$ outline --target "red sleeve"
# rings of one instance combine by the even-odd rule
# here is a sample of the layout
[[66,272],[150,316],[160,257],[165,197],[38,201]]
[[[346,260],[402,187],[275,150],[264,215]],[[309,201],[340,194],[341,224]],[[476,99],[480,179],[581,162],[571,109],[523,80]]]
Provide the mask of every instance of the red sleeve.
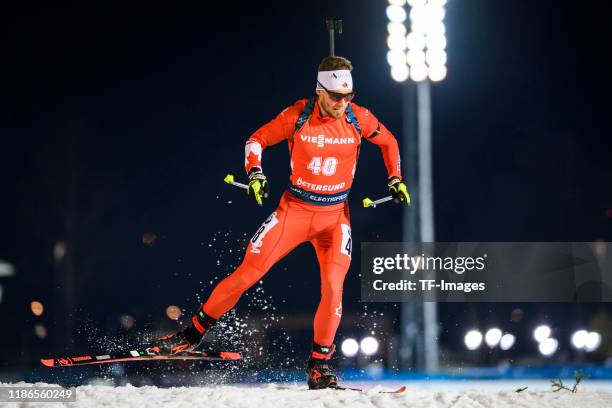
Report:
[[307,102],[307,99],[302,99],[285,109],[271,121],[261,127],[250,136],[245,145],[245,169],[247,173],[254,167],[262,168],[262,151],[267,147],[278,143],[288,138],[293,134],[295,124],[300,114],[303,110]]
[[362,132],[362,138],[377,145],[381,150],[386,169],[389,177],[397,177],[402,179],[401,170],[399,149],[397,141],[391,132],[367,109],[355,104],[351,104],[354,112],[360,125]]

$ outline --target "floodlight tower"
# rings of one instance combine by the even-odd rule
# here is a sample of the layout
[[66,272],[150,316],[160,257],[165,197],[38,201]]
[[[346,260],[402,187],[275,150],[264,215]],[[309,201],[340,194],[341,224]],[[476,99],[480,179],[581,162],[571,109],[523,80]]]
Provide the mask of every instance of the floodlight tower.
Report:
[[[446,42],[444,21],[446,0],[389,0],[386,12],[389,22],[387,26],[388,35],[387,42],[388,47],[387,60],[390,66],[391,77],[398,82],[412,81],[415,85],[407,83],[403,90],[404,155],[408,163],[409,188],[414,194],[415,210],[405,210],[403,225],[403,241],[434,242],[433,184],[432,177],[431,95],[430,82],[438,82],[446,78]],[[402,309],[402,345],[400,355],[404,368],[412,363],[429,372],[436,371],[439,365],[437,303],[430,301],[419,305],[404,303]],[[416,85],[416,118],[413,107],[414,91]],[[412,130],[412,124],[416,122],[416,138]]]

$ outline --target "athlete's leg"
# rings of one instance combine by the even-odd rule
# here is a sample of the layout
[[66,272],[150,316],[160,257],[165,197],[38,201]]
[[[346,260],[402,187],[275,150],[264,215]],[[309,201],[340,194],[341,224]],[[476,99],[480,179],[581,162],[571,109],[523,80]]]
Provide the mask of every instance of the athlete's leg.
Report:
[[312,218],[312,212],[301,210],[293,206],[283,197],[277,209],[262,225],[249,242],[243,262],[233,273],[221,281],[214,289],[209,298],[192,318],[192,324],[181,331],[161,338],[152,343],[147,349],[152,354],[170,355],[193,349],[199,344],[204,334],[215,323],[218,318],[233,307],[244,292],[264,276],[273,264],[302,242],[306,241],[308,237],[308,231]]
[[279,206],[275,212],[264,222],[251,239],[246,250],[245,256],[240,266],[231,274],[224,279],[216,286],[208,299],[201,308],[205,314],[216,319],[235,306],[242,294],[264,276],[273,265],[298,245],[307,239],[308,229],[312,215],[293,207],[282,198]]
[[342,316],[342,297],[344,280],[350,265],[352,246],[350,223],[347,212],[339,214],[329,230],[318,235],[311,241],[315,249],[320,266],[321,284],[321,300],[314,318],[314,341],[316,345],[330,347],[333,343],[334,338]]

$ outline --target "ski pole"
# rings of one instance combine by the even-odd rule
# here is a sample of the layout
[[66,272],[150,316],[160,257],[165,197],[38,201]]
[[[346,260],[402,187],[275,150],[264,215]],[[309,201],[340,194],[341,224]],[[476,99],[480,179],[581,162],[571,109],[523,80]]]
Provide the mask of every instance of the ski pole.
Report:
[[363,199],[363,207],[366,208],[372,207],[374,208],[379,204],[389,201],[390,201],[394,198],[391,196],[388,196],[375,200],[374,201],[367,197]]
[[240,188],[247,189],[249,188],[248,185],[234,181],[234,176],[231,174],[227,174],[224,180],[227,183],[235,186]]

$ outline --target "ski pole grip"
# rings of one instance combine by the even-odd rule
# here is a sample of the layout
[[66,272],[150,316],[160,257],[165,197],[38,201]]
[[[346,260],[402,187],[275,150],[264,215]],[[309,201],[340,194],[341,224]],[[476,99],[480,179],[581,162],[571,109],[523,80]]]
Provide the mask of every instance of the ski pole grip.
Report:
[[224,181],[228,184],[245,189],[248,189],[248,185],[234,181],[234,176],[231,174],[227,174],[224,179]]

